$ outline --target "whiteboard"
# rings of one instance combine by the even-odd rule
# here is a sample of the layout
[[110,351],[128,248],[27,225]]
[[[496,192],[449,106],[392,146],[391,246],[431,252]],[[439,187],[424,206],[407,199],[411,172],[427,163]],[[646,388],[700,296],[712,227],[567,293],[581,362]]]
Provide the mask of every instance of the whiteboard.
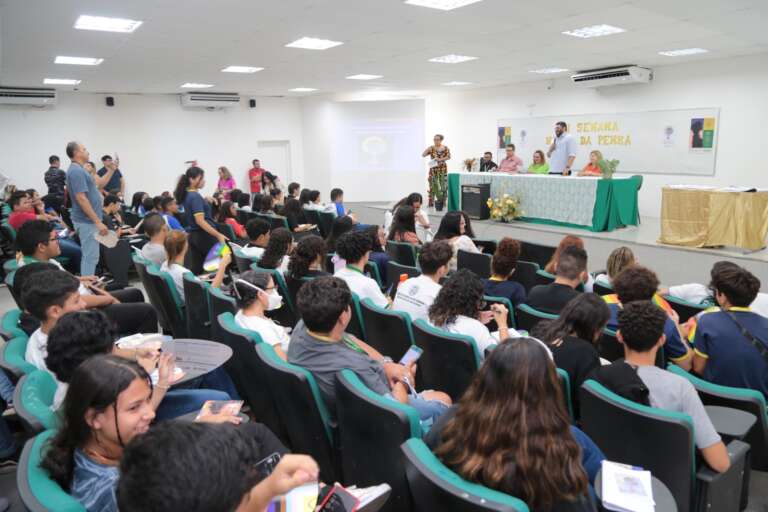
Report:
[[559,121],[565,121],[568,125],[568,132],[575,137],[578,143],[578,151],[573,168],[579,171],[589,160],[589,153],[593,150],[601,151],[605,159],[616,159],[620,161],[617,172],[639,174],[697,175],[710,176],[715,174],[715,163],[719,134],[719,108],[699,108],[695,109],[663,110],[638,112],[569,115],[502,119],[498,119],[496,139],[497,155],[498,160],[504,157],[504,145],[511,141],[516,147],[516,154],[522,158],[526,167],[532,163],[533,152],[538,149],[546,152],[554,136],[554,124]]

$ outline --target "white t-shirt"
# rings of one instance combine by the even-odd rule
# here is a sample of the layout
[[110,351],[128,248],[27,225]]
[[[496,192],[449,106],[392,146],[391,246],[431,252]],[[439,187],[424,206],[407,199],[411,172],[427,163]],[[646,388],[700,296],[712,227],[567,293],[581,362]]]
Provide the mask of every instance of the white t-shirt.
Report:
[[352,292],[358,295],[361,301],[368,298],[376,305],[383,308],[387,307],[389,303],[385,296],[374,279],[366,276],[360,272],[345,267],[337,271],[333,276],[343,279],[347,284]]
[[[483,323],[478,320],[459,314],[453,322],[445,325],[443,329],[450,333],[466,335],[472,337],[475,341],[481,356],[484,358],[485,350],[493,344],[499,344],[498,335],[494,336]],[[520,337],[519,333],[513,329],[509,328],[509,337]]]
[[[79,286],[78,291],[81,295],[93,295],[93,293],[81,282]],[[66,272],[60,262],[54,259],[51,259],[44,263],[52,264],[59,269]],[[18,263],[18,267],[24,266],[26,263],[22,258]]]
[[277,324],[270,319],[256,316],[246,316],[241,309],[235,316],[235,322],[242,328],[257,332],[261,337],[264,342],[272,346],[279,345],[283,351],[287,353],[290,337],[285,328]]
[[170,274],[176,287],[176,289],[182,301],[185,299],[183,281],[183,275],[191,271],[181,265],[174,263],[169,266],[167,261],[161,265],[161,270]]
[[423,275],[416,277],[410,278],[398,285],[397,292],[391,309],[408,312],[412,320],[422,319],[428,322],[428,311],[440,291],[441,286],[430,278]]
[[254,246],[243,247],[240,251],[243,255],[257,258],[261,258],[263,254],[265,249],[261,247]]
[[[669,295],[679,298],[692,303],[699,304],[707,300],[712,300],[711,292],[707,286],[697,283],[691,283],[682,285],[669,287]],[[768,294],[764,293],[758,293],[750,308],[754,312],[764,317],[768,317]]]
[[278,270],[279,270],[281,274],[285,275],[288,271],[288,268],[290,259],[288,255],[285,255],[281,260],[279,267],[278,265]]
[[45,358],[47,355],[47,347],[48,335],[42,332],[41,328],[36,329],[28,339],[25,355],[25,360],[39,369],[43,370],[47,370],[45,362]]
[[457,255],[459,250],[474,253],[479,253],[481,252],[470,238],[464,234],[450,241],[453,251],[453,256],[449,263],[449,270],[453,271],[457,270]]

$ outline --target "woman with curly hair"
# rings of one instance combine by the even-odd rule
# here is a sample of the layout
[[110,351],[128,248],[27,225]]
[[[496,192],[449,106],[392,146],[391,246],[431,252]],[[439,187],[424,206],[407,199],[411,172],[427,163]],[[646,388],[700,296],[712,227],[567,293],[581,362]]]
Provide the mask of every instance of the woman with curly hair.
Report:
[[266,269],[277,269],[284,274],[288,268],[289,259],[288,256],[291,252],[293,239],[290,231],[284,228],[278,228],[271,231],[269,240],[264,252],[259,262],[259,267]]
[[521,246],[520,242],[509,237],[505,237],[499,243],[493,256],[491,263],[492,276],[484,283],[484,295],[494,297],[501,297],[509,299],[512,305],[516,307],[520,304],[525,302],[526,296],[526,291],[522,284],[516,281],[510,279],[515,271],[521,251]]
[[288,266],[288,270],[285,274],[285,281],[294,304],[299,290],[307,279],[332,275],[325,270],[326,256],[326,245],[323,239],[316,235],[310,235],[301,239],[296,246],[290,256]]
[[593,482],[604,456],[597,446],[582,432],[570,424],[555,366],[545,346],[534,338],[509,339],[491,352],[458,404],[450,409],[435,423],[425,440],[442,462],[465,479],[519,498],[536,512],[569,511],[594,511],[594,506],[589,495],[589,483]]
[[[509,329],[507,324],[508,312],[507,308],[499,304],[494,304],[491,311],[482,311],[485,304],[483,300],[483,283],[477,275],[466,269],[461,269],[449,277],[429,309],[429,320],[433,325],[450,333],[468,335],[474,339],[481,355],[485,353],[486,348],[510,337],[520,336],[514,329]],[[499,328],[498,337],[492,335],[486,326],[491,320],[495,320]]]

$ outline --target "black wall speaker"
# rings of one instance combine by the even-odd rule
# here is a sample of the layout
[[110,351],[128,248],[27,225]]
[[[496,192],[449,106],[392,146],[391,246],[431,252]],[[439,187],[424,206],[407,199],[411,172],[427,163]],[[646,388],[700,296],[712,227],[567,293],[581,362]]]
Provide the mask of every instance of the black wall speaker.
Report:
[[105,100],[106,100],[106,106],[109,107],[113,107],[115,103],[114,99],[115,98],[111,96],[107,96]]
[[490,184],[479,184],[475,185],[461,185],[461,207],[471,219],[484,220],[490,218],[490,212],[487,203],[490,196]]
[[255,108],[256,106],[256,101],[255,99],[251,99],[250,98],[249,103],[250,108]]

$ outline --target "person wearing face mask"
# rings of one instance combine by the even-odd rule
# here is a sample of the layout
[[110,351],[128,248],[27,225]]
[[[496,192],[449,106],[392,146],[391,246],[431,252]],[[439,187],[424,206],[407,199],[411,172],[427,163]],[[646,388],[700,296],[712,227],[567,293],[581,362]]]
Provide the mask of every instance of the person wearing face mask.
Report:
[[240,275],[240,279],[234,280],[232,292],[236,299],[239,310],[235,316],[235,322],[242,328],[257,332],[265,343],[270,344],[281,358],[286,359],[290,338],[287,329],[281,326],[266,316],[266,312],[278,309],[282,306],[283,301],[270,274],[250,270]]

